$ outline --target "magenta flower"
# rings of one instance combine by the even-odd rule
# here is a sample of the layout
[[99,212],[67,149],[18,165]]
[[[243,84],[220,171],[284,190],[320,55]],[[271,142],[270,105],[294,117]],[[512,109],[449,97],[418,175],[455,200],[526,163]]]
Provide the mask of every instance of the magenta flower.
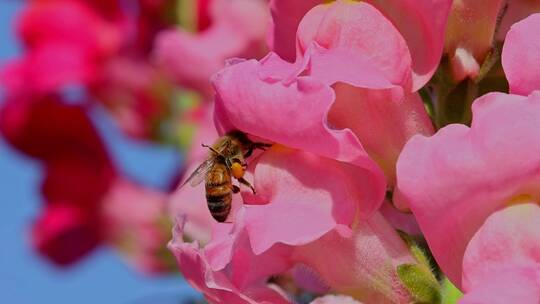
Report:
[[[512,92],[531,95],[525,96],[511,94],[491,93],[477,99],[472,106],[473,116],[471,127],[455,124],[443,128],[430,138],[415,136],[405,146],[397,165],[398,185],[398,202],[412,210],[440,267],[449,278],[467,292],[479,286],[471,300],[486,291],[487,282],[480,282],[478,271],[490,271],[489,261],[498,254],[507,254],[524,248],[515,248],[508,244],[509,248],[499,247],[511,236],[504,226],[498,227],[492,223],[497,223],[508,214],[513,214],[509,206],[519,204],[520,208],[525,208],[523,204],[538,201],[540,157],[540,142],[536,131],[540,126],[540,97],[538,75],[531,71],[537,67],[540,36],[533,29],[540,27],[540,15],[533,15],[525,20],[514,25],[508,34],[502,57]],[[498,294],[496,287],[509,281],[520,282],[528,275],[515,273],[506,279],[490,272],[493,281],[490,291]],[[481,250],[489,263],[483,266],[472,260],[477,259]],[[519,271],[510,264],[520,259],[509,258],[508,262],[500,263],[509,267],[506,271]],[[494,228],[500,229],[500,245],[493,245],[498,239],[488,240],[494,235]],[[535,218],[522,224],[521,229],[528,231],[533,223],[540,218]],[[538,236],[539,230],[534,230],[529,241],[535,246],[534,235]],[[522,49],[528,49],[530,55],[517,55]],[[508,222],[508,229],[519,229],[512,226],[521,224]]]

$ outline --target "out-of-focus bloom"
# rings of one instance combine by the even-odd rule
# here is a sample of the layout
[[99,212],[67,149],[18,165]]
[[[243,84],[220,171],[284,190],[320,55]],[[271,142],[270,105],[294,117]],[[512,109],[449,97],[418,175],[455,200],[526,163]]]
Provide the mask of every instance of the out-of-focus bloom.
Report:
[[100,64],[110,56],[117,52],[120,46],[120,32],[113,22],[102,18],[86,4],[80,1],[54,0],[56,1],[36,1],[30,2],[18,19],[18,31],[27,50],[26,54],[9,65],[2,78],[3,82],[14,91],[23,91],[52,92],[61,88],[66,85],[86,83],[97,79]]
[[456,83],[468,77],[474,79],[478,74],[482,65],[489,53],[493,51],[496,42],[501,42],[512,24],[526,17],[531,13],[540,11],[540,2],[527,0],[493,1],[462,0],[453,2],[451,12],[448,21],[444,50],[449,57],[453,79]]
[[42,192],[45,204],[43,212],[39,215],[32,229],[32,242],[38,251],[58,265],[70,265],[91,252],[98,245],[108,242],[121,248],[137,267],[146,272],[171,271],[170,266],[164,265],[167,261],[167,255],[163,254],[170,224],[166,212],[165,195],[136,185],[121,179],[88,115],[84,106],[67,103],[55,95],[40,99],[34,98],[30,100],[21,99],[7,100],[0,113],[0,129],[5,138],[15,147],[42,162],[44,169]]
[[145,274],[170,272],[176,268],[173,259],[166,250],[166,244],[170,237],[171,220],[168,215],[167,208],[167,197],[165,193],[152,190],[122,179],[117,179],[101,202],[100,214],[103,218],[102,222],[106,228],[105,233],[106,241],[118,250],[135,267]]
[[42,191],[46,205],[45,210],[37,221],[33,233],[33,242],[42,253],[58,264],[69,264],[86,254],[104,238],[99,219],[98,209],[100,199],[108,190],[116,174],[113,166],[99,137],[82,106],[65,104],[56,96],[40,100],[8,100],[1,111],[0,128],[4,136],[11,144],[27,154],[42,161],[45,169],[45,176],[42,186]]
[[212,0],[209,5],[211,23],[208,28],[199,33],[191,33],[178,29],[162,32],[157,38],[155,49],[156,60],[165,69],[181,84],[197,90],[204,94],[210,94],[211,90],[209,80],[212,75],[224,66],[226,59],[233,57],[260,58],[266,51],[265,40],[269,14],[267,4],[262,0]]
[[91,92],[106,108],[123,132],[132,137],[140,139],[159,139],[163,121],[168,117],[170,110],[170,95],[173,89],[156,67],[144,61],[121,57],[119,56],[111,60],[103,66],[103,73],[99,80],[90,87]]
[[[470,263],[464,263],[464,254],[470,250],[477,251],[480,245],[485,252],[498,249],[489,244],[480,244],[470,241],[476,235],[480,238],[492,228],[485,223],[495,211],[509,212],[509,206],[539,201],[540,185],[540,142],[536,131],[540,126],[540,93],[537,79],[537,75],[527,69],[536,68],[540,35],[531,29],[540,27],[540,17],[534,15],[516,25],[510,30],[502,56],[504,68],[508,68],[510,86],[512,91],[531,95],[525,96],[497,93],[490,93],[476,100],[472,107],[473,120],[470,128],[457,124],[443,128],[431,138],[419,136],[413,137],[404,148],[397,165],[398,183],[397,201],[402,207],[408,206],[413,212],[439,265],[453,282],[469,290],[474,285],[465,282],[465,267],[475,267]],[[515,53],[525,48],[534,55],[519,57]],[[532,78],[518,77],[520,72]],[[493,282],[493,287],[505,282]]]

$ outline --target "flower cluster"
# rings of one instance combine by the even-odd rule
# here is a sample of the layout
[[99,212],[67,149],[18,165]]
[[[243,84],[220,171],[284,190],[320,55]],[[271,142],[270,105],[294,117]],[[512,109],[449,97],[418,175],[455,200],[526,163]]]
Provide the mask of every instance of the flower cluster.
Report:
[[[166,242],[186,280],[211,303],[463,303],[540,303],[540,79],[540,2],[527,0],[492,1],[474,0],[364,0],[240,0],[116,1],[38,0],[29,2],[16,25],[25,48],[21,57],[5,65],[0,79],[6,91],[0,114],[0,131],[10,144],[43,164],[45,174],[42,190],[45,208],[32,229],[35,247],[57,264],[70,264],[101,243],[111,244],[145,272],[172,270],[162,249]],[[157,144],[175,144],[184,154],[185,163],[175,192],[158,191],[129,180],[115,164],[88,114],[95,106],[105,108],[125,135]],[[241,157],[229,159],[219,145],[207,146],[230,134],[242,134]],[[230,193],[232,207],[225,222],[216,222],[211,215]],[[203,173],[207,165],[226,168],[219,184]],[[246,142],[261,143],[255,151],[248,151]],[[219,187],[223,193],[209,193],[211,187]],[[193,177],[207,180],[198,186]]]
[[[201,220],[177,209],[178,218],[170,246],[185,277],[211,303],[293,303],[297,301],[322,303],[452,303],[462,290],[461,303],[537,303],[540,299],[540,219],[537,134],[540,122],[540,86],[537,69],[540,65],[540,15],[526,16],[538,8],[535,4],[513,1],[481,4],[474,1],[289,1],[273,0],[269,2],[272,20],[269,32],[269,53],[259,60],[234,59],[210,78],[215,93],[213,118],[217,131],[202,132],[197,141],[207,142],[236,129],[248,134],[252,140],[273,145],[247,159],[246,179],[254,182],[255,194],[247,188],[233,197],[232,210],[226,223],[213,222],[210,236],[202,242],[185,240],[185,232]],[[203,187],[179,189],[170,200],[175,207],[190,204],[206,205]],[[191,161],[192,169],[206,157],[201,147]]]

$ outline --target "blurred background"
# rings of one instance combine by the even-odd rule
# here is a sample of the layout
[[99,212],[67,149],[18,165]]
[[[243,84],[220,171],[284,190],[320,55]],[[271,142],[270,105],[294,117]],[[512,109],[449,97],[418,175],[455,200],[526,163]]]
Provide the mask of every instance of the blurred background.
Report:
[[174,258],[166,248],[176,213],[203,213],[202,220],[187,228],[191,239],[204,243],[209,234],[208,210],[194,210],[189,204],[171,207],[168,198],[182,177],[186,166],[199,161],[191,149],[191,141],[204,127],[214,134],[210,116],[212,96],[208,79],[230,57],[259,57],[266,52],[265,34],[269,13],[264,0],[223,2],[219,0],[34,0],[30,1],[0,0],[0,201],[2,205],[0,220],[0,303],[24,304],[29,303],[200,303],[200,297],[180,276]]

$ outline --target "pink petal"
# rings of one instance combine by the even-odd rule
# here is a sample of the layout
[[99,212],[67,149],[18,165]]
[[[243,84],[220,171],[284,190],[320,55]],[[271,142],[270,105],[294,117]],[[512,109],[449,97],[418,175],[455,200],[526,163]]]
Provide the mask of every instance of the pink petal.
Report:
[[[182,240],[182,219],[173,230],[173,239],[169,244],[169,248],[174,254],[185,278],[192,286],[204,294],[205,298],[211,303],[247,303],[252,304],[261,303],[290,303],[279,289],[266,284],[266,280],[260,280],[252,282],[246,286],[241,286],[238,281],[238,277],[232,279],[229,271],[214,271],[210,265],[205,252],[199,249],[197,242],[193,243],[187,243]],[[256,267],[250,267],[249,270],[256,271]],[[263,268],[264,264],[259,264],[259,268]],[[247,268],[242,268],[244,272]],[[239,260],[241,263],[246,261]]]
[[[216,75],[213,81],[218,95],[216,101],[216,120],[221,131],[237,129],[266,140],[322,156],[349,163],[372,172],[372,190],[374,194],[369,194],[376,204],[381,204],[384,193],[384,179],[379,168],[368,156],[353,133],[349,129],[339,130],[331,129],[327,124],[327,113],[334,99],[334,94],[331,88],[311,76],[290,77],[290,80],[283,80],[285,69],[283,65],[279,65],[275,55],[271,54],[260,63],[253,60],[243,62],[227,67]],[[288,69],[293,73],[297,69],[291,65]],[[277,71],[276,66],[280,67]]]
[[101,203],[103,207],[101,211],[107,240],[135,267],[142,272],[150,274],[171,271],[168,266],[167,260],[161,253],[170,237],[171,222],[166,212],[166,194],[149,189],[125,180],[117,180]]
[[[482,226],[475,234],[467,246],[463,262],[463,287],[466,292],[474,290],[490,278],[500,276],[501,269],[513,269],[509,266],[515,267],[516,272],[520,269],[530,267],[537,270],[540,275],[540,239],[540,207],[535,204],[528,203],[508,207],[490,215]],[[536,285],[537,299],[540,299],[540,286],[533,277],[532,285]]]
[[[345,235],[340,232],[340,227],[314,242],[295,248],[293,260],[308,266],[316,271],[323,280],[334,290],[340,293],[352,295],[357,299],[370,303],[408,303],[410,299],[408,293],[397,277],[396,267],[401,264],[408,263],[416,263],[403,241],[394,230],[379,213],[375,213],[372,217],[364,221],[360,221],[351,235]],[[327,261],[332,256],[332,262]]]
[[485,278],[479,285],[461,298],[458,304],[505,304],[509,303],[532,304],[537,304],[540,300],[540,289],[537,282],[540,277],[540,272],[535,268],[518,269],[511,267],[501,267],[495,276]]
[[[298,42],[297,51],[301,54],[305,54],[314,41],[328,52],[327,56],[334,57],[334,63],[328,63],[324,68],[332,68],[335,64],[340,73],[323,69],[318,72],[314,66],[311,75],[320,77],[327,73],[340,78],[330,82],[340,81],[354,82],[354,75],[351,71],[359,72],[367,68],[373,72],[366,71],[364,75],[371,75],[377,77],[382,74],[391,83],[408,88],[410,84],[411,70],[411,60],[407,45],[398,31],[379,11],[372,6],[363,2],[343,1],[338,1],[328,5],[319,5],[306,14],[299,25],[297,38]],[[356,69],[351,66],[359,65]],[[370,78],[364,76],[366,81]],[[358,86],[364,85],[353,83]]]
[[264,152],[256,165],[254,175],[256,188],[259,196],[269,203],[264,205],[246,205],[243,218],[245,227],[249,236],[254,253],[259,254],[267,250],[277,243],[282,243],[295,246],[312,242],[333,229],[339,224],[350,226],[357,215],[363,220],[367,218],[381,205],[364,196],[370,192],[369,179],[370,173],[352,165],[316,156],[310,153],[280,147],[276,147]]
[[301,20],[310,9],[322,2],[322,0],[270,0],[270,7],[272,15],[272,23],[270,40],[269,44],[272,50],[285,60],[290,62],[294,62],[296,54],[296,35],[298,26]]
[[406,42],[412,58],[413,81],[413,92],[422,87],[431,77],[438,66],[442,53],[446,23],[452,2],[451,0],[403,0],[399,1],[387,0],[368,0],[367,2],[373,5],[383,13],[389,19],[400,32]]
[[476,100],[473,106],[473,119],[471,128],[461,125],[450,125],[440,130],[432,137],[415,136],[405,146],[397,164],[398,192],[394,197],[400,207],[410,207],[420,226],[437,261],[443,270],[456,285],[460,285],[462,260],[466,245],[488,216],[493,212],[515,201],[540,198],[540,194],[534,186],[540,183],[540,140],[536,132],[540,127],[540,94],[534,93],[528,97],[496,93],[491,93]]
[[56,202],[50,207],[46,208],[34,224],[32,231],[32,242],[39,252],[56,264],[66,266],[75,262],[90,252],[99,245],[103,238],[98,220],[76,206],[69,206],[63,203]]
[[425,110],[420,96],[416,93],[403,96],[399,90],[373,90],[358,88],[343,83],[339,83],[333,86],[337,95],[337,100],[331,109],[328,119],[331,124],[338,128],[350,128],[358,137],[369,154],[385,172],[390,184],[395,184],[395,164],[404,145],[413,135],[418,134],[428,135],[433,134],[433,126]]
[[535,90],[540,90],[540,76],[536,67],[540,66],[540,32],[537,30],[540,26],[540,14],[534,14],[524,20],[514,24],[508,33],[504,45],[502,55],[502,62],[504,70],[510,86],[510,92],[515,94],[524,95],[528,95]]
[[31,48],[41,46],[52,43],[60,43],[69,44],[91,54],[99,57],[112,54],[117,51],[120,44],[120,34],[114,24],[108,22],[83,2],[77,1],[59,0],[61,1],[47,1],[33,2],[27,6],[19,18],[18,23],[18,29],[25,43]]

